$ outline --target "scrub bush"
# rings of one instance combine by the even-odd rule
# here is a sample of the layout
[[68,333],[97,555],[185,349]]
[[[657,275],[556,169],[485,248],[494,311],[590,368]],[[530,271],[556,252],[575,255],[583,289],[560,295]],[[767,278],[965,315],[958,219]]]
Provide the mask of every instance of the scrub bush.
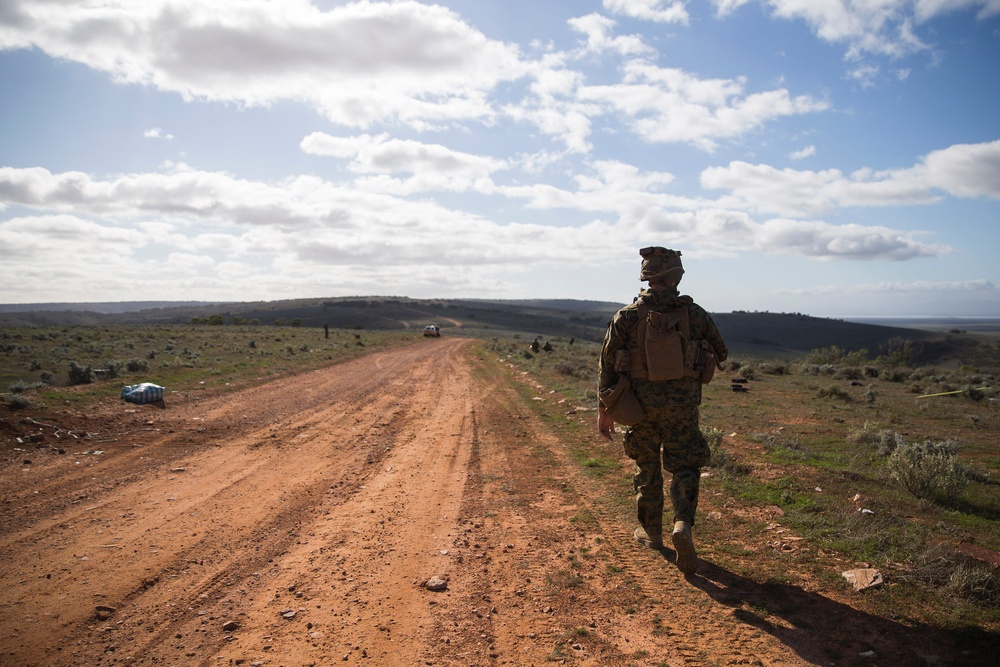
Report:
[[896,447],[887,462],[890,477],[901,484],[912,494],[918,498],[940,503],[951,501],[958,497],[968,484],[968,468],[960,462],[955,454],[955,443],[948,441],[940,442],[926,441],[922,444],[904,444]]

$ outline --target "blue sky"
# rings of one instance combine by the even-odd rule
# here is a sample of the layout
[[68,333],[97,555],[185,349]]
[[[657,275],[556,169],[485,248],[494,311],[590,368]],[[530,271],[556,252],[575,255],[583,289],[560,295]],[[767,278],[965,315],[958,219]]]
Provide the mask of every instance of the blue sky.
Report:
[[238,301],[365,295],[496,298],[572,298],[628,302],[640,288],[638,247],[656,244],[682,250],[687,272],[680,287],[711,311],[762,310],[829,316],[1000,316],[1000,0],[455,0],[440,3],[229,0],[4,0],[0,19],[0,303],[160,300]]

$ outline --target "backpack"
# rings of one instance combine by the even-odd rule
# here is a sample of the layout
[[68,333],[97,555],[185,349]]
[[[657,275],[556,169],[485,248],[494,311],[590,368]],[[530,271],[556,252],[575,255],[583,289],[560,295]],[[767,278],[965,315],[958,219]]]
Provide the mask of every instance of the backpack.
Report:
[[716,354],[707,340],[691,340],[689,313],[687,306],[662,312],[652,311],[643,300],[639,299],[637,303],[638,322],[637,335],[637,347],[631,350],[630,371],[633,378],[660,381],[678,380],[686,377],[699,379],[703,385],[711,381],[716,367]]

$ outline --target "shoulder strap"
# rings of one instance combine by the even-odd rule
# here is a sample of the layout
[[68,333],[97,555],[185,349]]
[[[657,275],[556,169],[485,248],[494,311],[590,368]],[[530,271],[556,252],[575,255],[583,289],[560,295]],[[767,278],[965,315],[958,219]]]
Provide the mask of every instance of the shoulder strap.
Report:
[[646,322],[650,308],[643,298],[639,297],[636,302],[637,318],[636,347],[629,350],[630,354],[630,365],[631,377],[637,379],[644,379],[648,377],[648,371],[645,359],[645,346]]

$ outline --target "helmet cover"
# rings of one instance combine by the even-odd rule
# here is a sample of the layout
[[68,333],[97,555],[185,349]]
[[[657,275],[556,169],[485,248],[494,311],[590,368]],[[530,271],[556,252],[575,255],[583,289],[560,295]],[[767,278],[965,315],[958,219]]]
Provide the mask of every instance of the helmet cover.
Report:
[[681,252],[656,246],[639,249],[642,260],[640,275],[640,281],[653,281],[670,284],[675,284],[679,283],[684,272],[681,260]]

